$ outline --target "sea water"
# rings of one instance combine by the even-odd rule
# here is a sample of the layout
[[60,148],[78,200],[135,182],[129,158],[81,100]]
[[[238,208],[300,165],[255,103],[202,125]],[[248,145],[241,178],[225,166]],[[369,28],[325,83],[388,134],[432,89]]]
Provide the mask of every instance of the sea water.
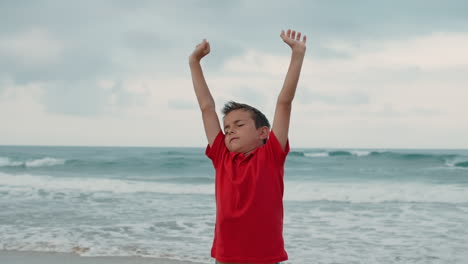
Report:
[[[0,146],[0,250],[74,252],[84,256],[134,256],[157,257],[212,263],[210,252],[215,221],[214,172],[211,161],[204,155],[205,148],[67,147],[25,146]],[[284,225],[284,237],[289,259],[286,263],[468,263],[468,150],[292,149],[285,164]]]

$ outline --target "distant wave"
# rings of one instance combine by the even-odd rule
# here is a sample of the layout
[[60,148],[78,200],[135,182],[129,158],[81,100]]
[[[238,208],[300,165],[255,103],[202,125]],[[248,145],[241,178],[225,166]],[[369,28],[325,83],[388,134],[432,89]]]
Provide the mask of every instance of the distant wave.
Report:
[[[331,150],[333,151],[309,152],[291,152],[292,156],[303,156],[315,158],[326,157],[348,157],[350,156],[368,158],[383,158],[403,160],[423,160],[427,159],[438,160],[446,160],[454,158],[458,156],[454,154],[437,154],[415,153],[405,153],[389,151],[377,151],[355,150]],[[465,166],[463,162],[460,162],[461,166]]]
[[0,157],[0,167],[46,167],[65,164],[66,160],[62,159],[59,159],[48,157],[38,159],[23,161],[13,161],[9,159],[11,158],[5,157]]
[[329,156],[328,152],[321,152],[317,153],[304,153],[303,152],[304,156],[309,157],[329,157]]
[[140,169],[149,170],[168,169],[166,170],[176,169],[191,168],[195,166],[198,168],[201,161],[207,161],[203,155],[193,156],[193,155],[175,152],[167,152],[159,156],[158,155],[142,157],[127,157],[117,158],[113,157],[104,159],[100,158],[94,159],[87,158],[67,159],[63,159],[50,157],[46,157],[34,159],[17,159],[6,157],[0,157],[0,167],[23,168],[30,168],[49,167],[63,165],[70,169],[78,169],[81,171],[90,169],[95,170],[95,169],[104,170],[109,168],[126,170],[131,169],[139,170]]
[[304,152],[296,151],[292,151],[288,154],[291,156],[298,156],[302,157],[306,155],[305,154]]
[[437,154],[415,153],[404,153],[387,151],[385,152],[372,152],[371,151],[370,156],[377,157],[381,157],[399,159],[410,160],[414,160],[433,159],[444,160],[448,158],[453,158],[457,156],[458,155],[450,154]]
[[464,161],[466,162],[459,162],[454,164],[454,166],[458,167],[467,168],[468,168],[468,161]]
[[0,167],[5,167],[22,166],[25,164],[22,162],[14,162],[9,159],[10,158],[0,157]]
[[328,153],[330,157],[331,156],[350,156],[354,155],[350,152],[346,151],[332,151]]
[[[202,165],[210,166],[205,156],[201,154],[194,155],[175,151],[168,151],[164,153],[152,156],[138,157],[114,157],[106,159],[65,159],[50,157],[45,157],[33,159],[5,157],[0,157],[0,168],[16,168],[20,170],[23,168],[31,170],[35,168],[40,168],[58,166],[66,166],[67,169],[83,171],[93,171],[97,170],[101,171],[109,169],[125,171],[159,171],[157,170],[171,171],[183,169],[200,169]],[[350,150],[321,150],[317,151],[301,150],[289,152],[290,159],[300,162],[307,162],[307,158],[319,159],[323,158],[338,159],[346,159],[351,161],[355,159],[366,159],[370,161],[374,159],[392,160],[400,162],[420,162],[443,165],[449,167],[468,168],[468,158],[466,155],[421,153],[407,153],[392,151]]]
[[371,151],[359,150],[354,150],[346,151],[342,150],[338,150],[336,151],[332,151],[312,152],[307,152],[303,153],[302,152],[303,156],[312,157],[330,157],[349,156],[354,156],[361,157],[368,156],[372,153]]

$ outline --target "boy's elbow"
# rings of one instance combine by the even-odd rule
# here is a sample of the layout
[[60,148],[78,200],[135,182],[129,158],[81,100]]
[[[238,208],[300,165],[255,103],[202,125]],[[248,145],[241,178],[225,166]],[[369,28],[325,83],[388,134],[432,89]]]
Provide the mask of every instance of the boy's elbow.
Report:
[[203,112],[211,111],[215,111],[215,105],[213,104],[202,104],[204,105],[200,105],[200,110]]
[[289,98],[281,97],[279,97],[277,101],[277,105],[287,106],[291,107],[293,99],[293,97]]

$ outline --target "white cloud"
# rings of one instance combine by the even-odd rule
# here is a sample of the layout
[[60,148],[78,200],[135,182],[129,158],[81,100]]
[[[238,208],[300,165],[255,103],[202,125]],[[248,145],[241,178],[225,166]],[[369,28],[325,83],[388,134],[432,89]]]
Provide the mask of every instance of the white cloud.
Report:
[[105,90],[112,90],[112,88],[114,88],[116,84],[114,80],[106,79],[102,79],[97,82],[98,87],[99,87]]
[[136,109],[117,109],[120,115],[82,116],[73,116],[47,112],[44,106],[39,102],[45,87],[40,83],[33,83],[26,85],[21,85],[4,81],[2,85],[4,89],[0,92],[0,118],[2,125],[0,132],[0,144],[13,145],[93,145],[108,146],[123,145],[138,146],[203,145],[200,141],[204,139],[201,120],[198,112],[189,112],[167,111],[167,104],[154,106],[151,102],[134,111]]
[[0,56],[10,57],[25,66],[39,66],[54,63],[59,60],[64,48],[63,44],[50,33],[47,30],[39,28],[34,28],[27,31],[19,32],[15,34],[3,36],[0,36]]
[[[363,98],[367,95],[371,98],[371,104],[386,105],[391,104],[395,107],[426,109],[441,108],[447,110],[464,103],[459,98],[466,98],[467,92],[462,87],[467,84],[468,78],[454,83],[441,82],[436,80],[444,77],[445,71],[468,66],[468,52],[464,52],[468,44],[468,34],[456,33],[439,33],[406,40],[371,43],[358,47],[344,43],[333,43],[333,47],[351,53],[352,56],[325,60],[314,59],[312,42],[307,52],[312,54],[306,56],[297,94],[307,97],[298,99],[306,102],[308,97],[313,101],[320,101],[331,104],[342,102],[343,107],[351,101],[353,96]],[[239,81],[245,83],[253,82],[260,83],[258,76],[266,80],[282,80],[289,63],[289,55],[275,55],[250,50],[240,57],[232,58],[225,63],[224,71],[245,74]]]
[[[463,60],[451,55],[459,52],[462,59],[466,56],[461,47],[468,43],[464,34],[444,34],[440,33],[407,40],[369,43],[358,48],[344,43],[333,47],[344,50],[352,56],[325,60],[314,58],[313,42],[309,46],[293,108],[290,139],[292,144],[297,147],[468,147],[468,124],[465,120],[468,108],[466,104],[468,80],[463,74]],[[2,131],[1,144],[119,145],[176,146],[204,146],[206,141],[202,123],[188,69],[185,63],[184,75],[179,72],[152,74],[150,70],[134,75],[118,77],[123,81],[118,81],[114,78],[98,78],[97,87],[109,92],[109,109],[114,115],[79,117],[47,113],[37,99],[41,95],[43,87],[39,82],[24,86],[3,83],[2,101],[0,105],[0,120],[11,124],[8,129]],[[290,58],[288,53],[278,55],[251,49],[240,56],[229,58],[220,69],[205,71],[205,76],[219,111],[223,103],[229,100],[243,100],[259,108],[272,119],[276,98],[282,86]],[[117,86],[129,95],[145,99],[138,103],[120,107],[113,93]],[[23,112],[12,120],[10,113]],[[442,53],[448,50],[450,54],[441,59]],[[425,48],[419,48],[424,42]]]
[[417,67],[424,70],[446,68],[451,68],[461,66],[468,65],[468,52],[465,51],[468,46],[468,33],[435,33],[430,35],[417,37],[408,40],[390,41],[384,42],[381,48],[373,52],[365,53],[358,55],[356,59],[358,66],[387,67]]
[[[420,147],[429,146],[442,147],[446,146],[459,147],[468,146],[468,141],[460,138],[460,131],[468,132],[468,124],[465,120],[468,112],[468,106],[465,101],[468,96],[468,76],[462,72],[468,68],[468,53],[464,51],[468,45],[468,33],[438,33],[406,40],[366,43],[358,47],[346,43],[334,44],[334,48],[351,55],[327,60],[313,58],[313,42],[309,45],[293,109],[292,129],[309,131],[305,134],[300,131],[290,132],[299,138],[302,144],[309,146],[367,146]],[[254,83],[255,89],[261,89],[283,80],[289,61],[289,55],[278,55],[268,54],[262,51],[250,50],[241,56],[230,58],[224,65],[224,74],[231,73],[241,77],[226,83],[225,85]],[[221,76],[218,86],[224,81]],[[318,137],[312,140],[311,135]]]
[[[409,76],[395,76],[394,81],[407,81],[404,79],[414,77],[419,72],[444,70],[449,69],[455,69],[468,66],[468,52],[465,51],[468,44],[468,33],[436,33],[428,35],[415,37],[410,39],[377,41],[362,43],[358,45],[343,42],[337,43],[331,43],[331,48],[337,49],[337,52],[344,52],[350,56],[323,60],[313,58],[313,54],[305,60],[303,72],[306,74],[305,78],[315,79],[320,78],[325,80],[344,79],[345,83],[358,78],[362,81],[366,81],[373,80],[382,82],[381,76],[374,75],[385,72],[389,74],[401,74],[407,72]],[[329,86],[325,89],[334,89],[341,90],[335,86]],[[313,42],[308,52],[313,52]]]
[[285,71],[290,60],[288,56],[270,54],[265,52],[254,50],[247,50],[242,56],[238,57],[233,57],[227,60],[224,64],[223,69],[229,72],[234,72],[248,74],[264,74],[276,76],[280,75],[284,75]]

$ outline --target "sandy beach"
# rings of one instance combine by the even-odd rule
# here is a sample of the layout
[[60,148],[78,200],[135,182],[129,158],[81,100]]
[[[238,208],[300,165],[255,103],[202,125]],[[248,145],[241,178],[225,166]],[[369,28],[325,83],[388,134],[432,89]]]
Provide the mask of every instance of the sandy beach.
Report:
[[70,253],[54,253],[42,252],[20,251],[0,251],[0,263],[5,264],[202,264],[198,262],[192,262],[172,260],[168,259],[156,258],[130,257],[84,257]]

